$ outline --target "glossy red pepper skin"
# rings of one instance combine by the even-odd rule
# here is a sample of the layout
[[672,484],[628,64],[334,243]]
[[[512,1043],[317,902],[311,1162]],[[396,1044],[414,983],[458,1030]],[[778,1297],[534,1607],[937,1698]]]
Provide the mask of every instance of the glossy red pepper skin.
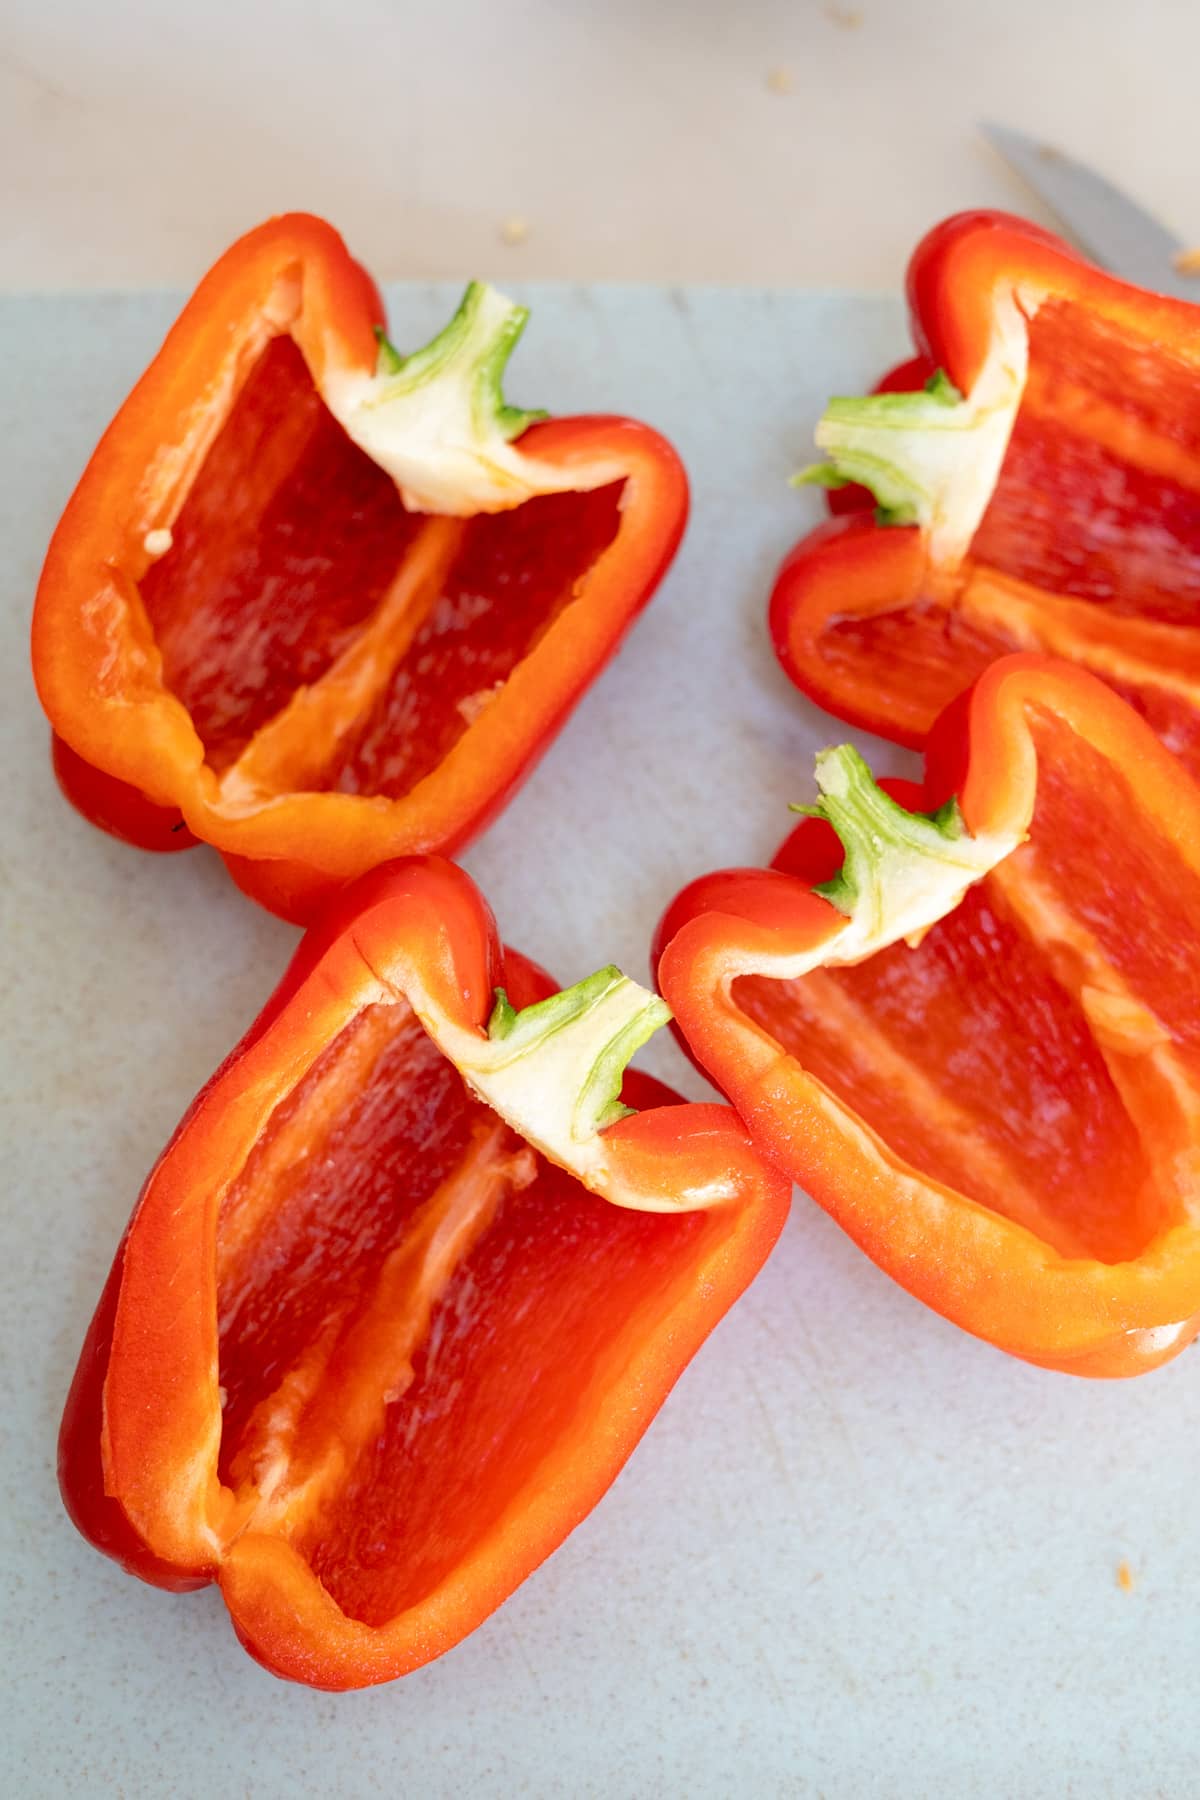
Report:
[[199,841],[188,829],[178,808],[158,806],[136,789],[85,762],[61,737],[52,733],[51,751],[53,772],[63,793],[86,818],[113,836],[137,848],[170,853],[194,847]]
[[686,1206],[716,1180],[726,1198],[704,1210],[646,1212],[611,1204],[529,1149],[465,1085],[418,1023],[404,995],[417,990],[458,1025],[482,1027],[501,982],[518,1008],[555,990],[540,969],[501,947],[482,896],[454,866],[429,858],[401,861],[361,879],[308,934],[267,1007],[188,1112],[143,1189],[85,1343],[61,1427],[59,1470],[66,1507],[85,1537],[140,1578],[180,1591],[218,1581],[241,1640],[275,1674],[337,1690],[393,1679],[445,1651],[482,1620],[559,1544],[609,1486],[690,1357],[763,1263],[785,1220],[791,1186],[759,1156],[727,1106],[686,1104],[647,1076],[628,1076],[624,1098],[641,1109],[604,1133],[609,1170],[640,1203]]
[[[931,812],[955,796],[971,836],[1028,830],[1028,837],[911,947],[899,941],[850,966],[837,964],[836,941],[846,918],[813,889],[838,872],[843,848],[826,822],[807,819],[787,839],[769,870],[726,870],[697,879],[667,909],[657,940],[658,982],[694,1059],[744,1116],[756,1141],[900,1284],[960,1327],[1017,1356],[1053,1369],[1091,1376],[1134,1376],[1176,1356],[1200,1328],[1200,1221],[1192,1173],[1200,1158],[1200,790],[1129,707],[1083,671],[1032,656],[999,660],[943,716],[930,735],[924,782],[882,784],[908,811]],[[763,972],[802,956],[813,972],[785,981]]]
[[602,466],[612,474],[599,489],[540,495],[506,511],[453,519],[407,511],[391,478],[348,438],[324,402],[334,383],[374,371],[384,311],[375,285],[324,221],[296,213],[270,221],[233,245],[206,276],[97,448],[54,534],[39,587],[31,643],[36,687],[56,737],[55,768],[64,793],[93,823],[149,850],[212,843],[246,893],[281,915],[306,923],[333,890],[396,855],[461,848],[502,809],[618,646],[670,563],[687,518],[687,479],[670,445],[644,425],[613,417],[559,418],[528,427],[517,447],[564,478]]
[[875,523],[870,496],[857,487],[830,496],[840,520],[802,539],[781,568],[768,609],[775,651],[796,686],[834,714],[898,742],[920,747],[942,708],[997,657],[1024,650],[1069,658],[1103,678],[1138,710],[1193,771],[1200,770],[1200,637],[1195,622],[1200,595],[1200,308],[1133,289],[1087,264],[1051,234],[1004,214],[981,212],[951,217],[923,240],[909,265],[908,296],[917,355],[909,387],[919,388],[923,372],[941,368],[960,391],[969,393],[998,337],[1000,312],[1013,301],[1028,322],[1029,372],[1001,471],[964,557],[951,563],[937,559],[923,530]]

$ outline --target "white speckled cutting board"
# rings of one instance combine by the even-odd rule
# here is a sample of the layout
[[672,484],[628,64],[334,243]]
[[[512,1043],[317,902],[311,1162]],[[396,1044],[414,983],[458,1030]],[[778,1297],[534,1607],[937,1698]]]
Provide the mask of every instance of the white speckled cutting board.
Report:
[[[0,301],[0,521],[4,697],[0,718],[0,991],[3,997],[3,1242],[0,1246],[0,1528],[3,1570],[0,1784],[7,1795],[467,1795],[1194,1796],[1198,1779],[1200,1364],[1194,1352],[1140,1382],[1097,1386],[1027,1368],[967,1338],[894,1287],[802,1196],[768,1269],[690,1368],[612,1493],[557,1554],[482,1629],[438,1663],[388,1688],[336,1698],[278,1684],[239,1651],[216,1593],[172,1598],[134,1582],[78,1540],[60,1508],[52,1470],[58,1414],[87,1320],[139,1184],[190,1097],[260,1007],[296,936],[240,897],[208,851],[152,859],[93,832],[57,797],[27,666],[27,619],[45,541],[93,443],[177,310],[174,297],[157,295]],[[786,800],[808,794],[812,750],[845,733],[792,691],[771,658],[763,615],[773,569],[818,506],[787,488],[826,393],[858,389],[905,344],[895,304],[852,295],[550,287],[528,291],[535,313],[508,385],[519,402],[640,414],[674,439],[693,476],[693,525],[660,595],[513,806],[463,860],[488,893],[506,936],[569,982],[611,957],[642,978],[653,921],[681,882],[707,866],[766,859],[788,826]],[[420,343],[450,311],[452,289],[409,287],[391,294],[395,340]],[[703,1086],[666,1041],[642,1059],[695,1095]]]

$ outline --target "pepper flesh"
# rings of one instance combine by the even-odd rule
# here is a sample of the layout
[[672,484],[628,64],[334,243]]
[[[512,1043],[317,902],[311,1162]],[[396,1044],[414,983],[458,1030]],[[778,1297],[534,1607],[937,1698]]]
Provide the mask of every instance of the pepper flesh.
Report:
[[67,796],[95,823],[151,850],[213,843],[244,890],[276,912],[304,923],[328,893],[389,857],[462,846],[501,809],[615,649],[670,563],[687,515],[686,481],[676,455],[659,435],[626,419],[584,416],[531,424],[500,400],[497,375],[525,316],[485,290],[483,347],[457,332],[465,309],[435,343],[409,360],[376,341],[384,313],[373,284],[322,220],[291,214],[260,227],[231,247],[202,282],[96,451],[51,541],[34,611],[33,662],[38,691],[57,738],[55,768]]
[[[922,525],[880,525],[864,512],[820,528],[799,544],[781,568],[769,607],[775,649],[792,681],[829,711],[898,742],[920,746],[942,708],[998,656],[1025,650],[1069,658],[1099,675],[1134,706],[1193,771],[1200,771],[1200,635],[1194,622],[1200,594],[1200,308],[1144,293],[1091,268],[1051,235],[1006,214],[968,213],[945,221],[919,245],[909,270],[909,301],[919,358],[905,366],[914,390],[937,369],[964,395],[980,394],[987,375],[996,404],[1012,410],[999,471],[987,477],[980,433],[957,433],[953,492],[929,504]],[[1001,394],[996,370],[1006,361],[1009,385]],[[837,508],[861,505],[859,489]]]
[[847,917],[814,890],[836,873],[844,852],[828,822],[809,818],[786,841],[770,870],[730,870],[700,878],[675,899],[659,930],[658,981],[692,1055],[744,1116],[756,1141],[900,1284],[966,1330],[1028,1361],[1089,1376],[1132,1376],[1176,1356],[1200,1328],[1200,790],[1127,705],[1084,671],[1034,656],[1000,659],[934,726],[923,781],[880,784],[909,812],[930,814],[955,796],[966,832],[995,846],[997,861],[952,904],[898,920],[909,942],[883,936],[850,966],[840,960]]
[[[464,1043],[472,1086],[507,1052],[484,1031],[500,984],[518,1009],[544,999],[554,984],[523,957],[500,951],[485,903],[462,872],[432,857],[394,864],[359,881],[309,934],[264,1013],[194,1104],[144,1187],[86,1341],[60,1433],[60,1480],[68,1510],[85,1537],[143,1579],[178,1590],[218,1581],[243,1644],[275,1674],[334,1690],[392,1679],[441,1654],[489,1614],[595,1504],[618,1472],[681,1370],[764,1260],[786,1217],[790,1185],[758,1156],[729,1107],[685,1104],[647,1076],[627,1076],[625,1101],[644,1108],[591,1137],[590,1192],[566,1169],[536,1152],[467,1085],[434,1036]],[[554,1088],[554,1059],[537,1073],[535,1102]]]

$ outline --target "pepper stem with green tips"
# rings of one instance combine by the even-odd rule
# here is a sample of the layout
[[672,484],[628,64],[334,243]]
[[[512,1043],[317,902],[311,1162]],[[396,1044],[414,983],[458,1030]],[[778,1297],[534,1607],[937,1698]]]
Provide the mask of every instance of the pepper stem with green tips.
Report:
[[828,821],[841,841],[846,856],[838,874],[813,889],[846,916],[850,927],[834,961],[857,960],[901,938],[914,938],[958,904],[967,888],[983,877],[1017,846],[1018,837],[972,836],[967,830],[956,798],[930,813],[910,812],[881,790],[862,756],[849,744],[819,752],[815,767],[820,798],[812,806],[795,806],[792,810]]
[[943,477],[947,451],[958,454],[954,441],[944,442],[937,433],[959,433],[973,426],[970,406],[940,369],[919,392],[874,394],[866,397],[836,397],[830,400],[815,432],[816,445],[827,453],[829,461],[807,466],[792,478],[794,486],[811,484],[833,489],[855,483],[867,487],[877,500],[877,520],[884,525],[930,524],[939,478]]
[[484,282],[471,281],[452,319],[426,346],[405,356],[390,343],[382,327],[376,329],[379,351],[376,373],[377,391],[370,404],[374,407],[390,406],[433,382],[459,382],[468,395],[473,428],[481,440],[495,431],[508,442],[534,422],[548,417],[544,410],[522,410],[504,402],[503,381],[506,366],[529,318],[528,308],[513,303]]
[[426,1026],[475,1094],[502,1116],[527,1142],[591,1187],[604,1188],[608,1162],[604,1131],[629,1113],[620,1096],[626,1067],[636,1050],[672,1017],[665,1002],[609,965],[573,986],[518,1011],[513,1008],[503,987],[495,990],[495,1002],[485,1034],[450,1027],[444,1018],[427,1017]]
[[329,380],[325,394],[332,411],[354,442],[393,477],[409,510],[458,516],[505,510],[541,493],[594,487],[610,477],[609,470],[561,469],[522,450],[515,440],[547,413],[509,405],[502,394],[505,369],[528,319],[528,309],[509,300],[487,284],[473,280],[448,324],[423,348],[403,354],[379,327],[375,372],[343,373]]
[[939,369],[920,391],[832,398],[816,428],[816,442],[830,460],[809,466],[793,477],[794,483],[836,487],[858,482],[869,489],[877,501],[880,524],[919,526],[925,537],[931,565],[952,570],[966,554],[996,486],[1024,389],[1028,365],[1028,322],[1012,295],[997,300],[990,347],[969,392],[964,393]]
[[569,1065],[572,1084],[578,1079],[571,1109],[571,1136],[581,1142],[631,1111],[619,1099],[625,1068],[633,1055],[671,1016],[665,1003],[609,965],[573,986],[518,1012],[511,1007],[504,989],[496,989],[496,1002],[488,1027],[488,1038],[495,1051],[490,1063],[493,1069],[506,1069],[521,1061],[528,1070],[539,1062],[554,1070],[555,1085],[571,1085],[560,1080]]

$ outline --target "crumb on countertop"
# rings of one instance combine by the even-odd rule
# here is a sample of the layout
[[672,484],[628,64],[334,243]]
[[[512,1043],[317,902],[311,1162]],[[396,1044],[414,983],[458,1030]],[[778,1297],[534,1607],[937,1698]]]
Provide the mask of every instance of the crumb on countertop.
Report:
[[1123,1559],[1117,1564],[1116,1576],[1117,1584],[1124,1593],[1132,1592],[1135,1586],[1135,1578],[1132,1568],[1127,1560]]
[[827,18],[834,24],[845,30],[852,31],[860,29],[864,21],[864,15],[860,9],[839,4],[834,0],[824,8]]
[[499,227],[499,237],[504,244],[515,247],[525,242],[529,235],[530,229],[529,221],[523,216],[514,214],[505,218]]
[[767,90],[776,95],[785,95],[791,93],[794,88],[794,78],[791,69],[784,65],[776,65],[769,70],[766,79]]

